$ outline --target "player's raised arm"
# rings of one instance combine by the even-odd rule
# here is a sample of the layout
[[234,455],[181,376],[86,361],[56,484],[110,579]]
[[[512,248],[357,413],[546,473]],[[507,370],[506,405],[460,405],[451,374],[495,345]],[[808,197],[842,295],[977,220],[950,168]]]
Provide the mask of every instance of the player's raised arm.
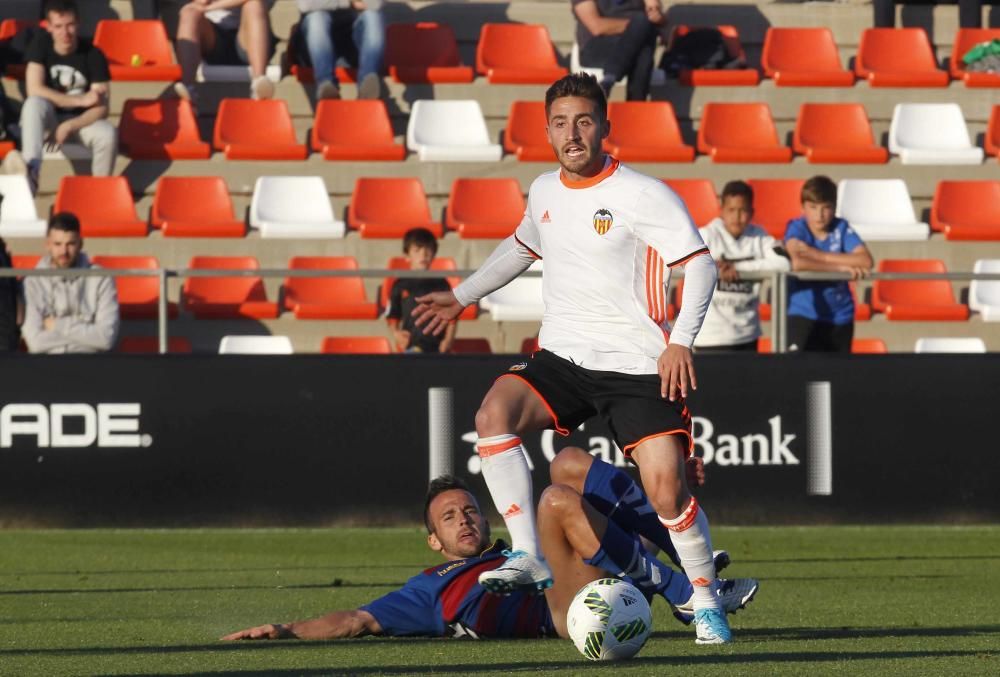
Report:
[[382,634],[382,628],[371,613],[359,609],[348,611],[336,611],[315,619],[284,624],[271,624],[254,627],[232,633],[221,638],[221,641],[250,640],[297,639],[324,640],[329,639],[354,638]]

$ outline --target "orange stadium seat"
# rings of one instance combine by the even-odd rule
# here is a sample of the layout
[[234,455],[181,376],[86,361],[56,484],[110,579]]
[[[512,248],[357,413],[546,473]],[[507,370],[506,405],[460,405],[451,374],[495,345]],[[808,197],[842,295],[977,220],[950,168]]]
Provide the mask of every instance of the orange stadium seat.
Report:
[[752,179],[747,181],[754,191],[754,222],[760,225],[773,237],[783,241],[786,228],[789,221],[802,215],[801,190],[804,183],[804,179]]
[[473,67],[462,65],[454,32],[450,26],[431,22],[420,22],[413,24],[389,24],[386,29],[386,46],[384,59],[389,74],[397,83],[470,83],[474,77]]
[[363,238],[400,238],[410,229],[420,227],[428,229],[439,239],[443,234],[441,223],[432,222],[428,203],[422,184],[418,178],[410,177],[386,178],[363,178],[357,178],[348,211],[348,223],[351,228],[358,230]]
[[1000,74],[993,72],[985,72],[967,71],[963,59],[964,55],[977,44],[994,40],[1000,40],[1000,28],[960,28],[956,33],[955,41],[949,61],[949,69],[951,77],[957,80],[964,80],[966,87],[1000,87]]
[[525,209],[525,201],[517,178],[461,178],[453,182],[445,215],[445,225],[448,229],[458,231],[463,239],[502,239],[511,235],[522,219]]
[[872,314],[872,309],[870,304],[859,299],[856,282],[849,282],[850,291],[855,305],[855,321],[870,321]]
[[160,229],[164,237],[243,237],[246,232],[245,222],[236,219],[232,202],[225,181],[220,177],[176,177],[164,176],[158,182],[150,214],[151,226]]
[[16,269],[31,269],[35,268],[42,257],[39,255],[34,254],[28,255],[22,255],[14,254],[11,258],[12,267]]
[[[119,340],[116,352],[142,354],[159,353],[159,338],[155,336],[123,336]],[[194,351],[191,342],[187,337],[170,335],[167,340],[167,353],[174,353],[189,354]]]
[[[381,310],[387,309],[390,303],[392,287],[395,283],[397,277],[385,277],[379,289],[379,306]],[[429,269],[440,271],[457,270],[454,259],[449,257],[435,257]],[[386,268],[390,270],[410,270],[409,260],[404,256],[396,256],[389,259]],[[478,304],[473,304],[463,310],[458,319],[475,319],[478,314]],[[458,277],[448,277],[447,280],[452,288],[456,287],[462,280]]]
[[149,100],[130,99],[125,102],[119,124],[119,140],[123,153],[134,159],[209,159],[212,147],[201,139],[195,113],[189,101],[177,98]]
[[356,337],[325,337],[322,342],[320,352],[326,354],[389,354],[393,352],[388,338],[381,336],[358,336]]
[[215,122],[213,141],[214,148],[225,153],[227,159],[248,160],[303,160],[307,154],[307,146],[298,143],[286,102],[280,99],[260,100],[226,98],[220,102]]
[[476,69],[479,74],[486,76],[490,83],[525,84],[549,84],[567,74],[568,70],[559,66],[548,30],[544,25],[533,25],[509,23],[484,23],[481,30],[476,53]]
[[[115,275],[121,318],[126,319],[154,319],[158,318],[159,278],[154,276],[123,276]],[[155,256],[120,256],[96,255],[91,259],[95,264],[108,269],[136,269],[157,270],[160,266]],[[168,303],[168,317],[177,317],[177,303]]]
[[524,339],[523,339],[520,350],[520,353],[525,354],[531,354],[535,352],[539,349],[537,337],[529,337]]
[[825,27],[805,28],[789,28],[769,27],[766,34],[761,57],[761,64],[766,76],[773,79],[776,86],[848,87],[854,85],[855,77],[852,72],[842,67],[838,49],[831,30]]
[[[970,315],[968,307],[956,301],[951,283],[947,280],[875,280],[872,289],[872,309],[884,313],[889,320],[910,321],[966,321]],[[944,262],[937,259],[885,259],[878,262],[877,272],[922,273],[947,273]]]
[[503,134],[503,146],[508,153],[516,154],[519,161],[533,161],[554,162],[556,157],[546,134],[547,121],[544,102],[536,102],[516,101],[511,104],[507,125]]
[[876,144],[872,128],[863,105],[858,103],[806,103],[801,105],[793,136],[793,151],[806,157],[810,163],[882,164],[888,161],[888,150]]
[[[358,277],[287,277],[284,282],[284,308],[293,311],[297,319],[378,319],[377,303],[367,300],[362,278]],[[358,264],[354,256],[297,256],[290,259],[288,265],[291,270],[358,270]]]
[[719,201],[712,181],[708,179],[662,179],[684,202],[696,226],[703,227],[720,215]]
[[695,153],[694,148],[684,144],[672,104],[663,101],[613,102],[609,104],[610,135],[604,142],[605,150],[624,162],[693,162]]
[[54,212],[71,211],[79,218],[83,237],[144,237],[147,233],[147,223],[138,219],[132,192],[127,179],[123,176],[96,177],[90,176],[64,176],[60,182],[53,208]]
[[8,153],[16,148],[16,143],[13,141],[0,141],[0,160],[2,160]]
[[492,352],[490,344],[488,340],[484,338],[456,338],[453,342],[451,352],[458,354],[491,354]]
[[[8,18],[0,22],[0,41],[7,41],[14,37],[18,34],[29,29],[42,28],[46,25],[46,21],[37,21],[13,18]],[[25,64],[8,64],[3,74],[13,79],[24,80]]]
[[950,78],[947,72],[939,69],[934,51],[926,32],[921,28],[869,28],[862,33],[854,68],[858,78],[867,79],[871,87],[946,87]]
[[985,136],[984,148],[987,154],[997,156],[1000,160],[1000,104],[992,106]]
[[769,106],[765,103],[707,103],[704,107],[698,131],[698,151],[711,156],[714,162],[723,163],[783,163],[791,161],[792,149],[780,144]]
[[[183,304],[186,311],[191,313],[198,319],[237,318],[270,319],[278,317],[279,312],[278,303],[268,301],[262,278],[258,276],[241,276],[237,277],[186,277],[183,286]],[[188,267],[195,270],[258,270],[260,266],[256,258],[249,256],[193,256]]]
[[108,62],[112,79],[116,81],[175,81],[181,78],[181,68],[174,60],[169,40],[163,23],[158,20],[100,20],[97,25],[93,41],[104,53]]
[[943,180],[938,183],[932,202],[930,224],[933,231],[944,232],[948,240],[1000,240],[1000,180],[981,180],[955,181]]
[[314,122],[310,136],[311,148],[316,152],[321,152],[326,160],[399,161],[405,159],[406,151],[403,145],[395,142],[392,125],[384,102],[380,100],[323,100],[318,103]]
[[[679,75],[679,81],[683,84],[689,86],[756,86],[759,82],[759,72],[754,68],[734,68],[732,69],[697,69],[681,71]],[[711,27],[717,29],[721,34],[730,57],[740,59],[746,64],[746,56],[740,40],[738,29],[731,25],[720,25]],[[699,27],[680,24],[676,26],[672,34],[671,40],[682,37]]]

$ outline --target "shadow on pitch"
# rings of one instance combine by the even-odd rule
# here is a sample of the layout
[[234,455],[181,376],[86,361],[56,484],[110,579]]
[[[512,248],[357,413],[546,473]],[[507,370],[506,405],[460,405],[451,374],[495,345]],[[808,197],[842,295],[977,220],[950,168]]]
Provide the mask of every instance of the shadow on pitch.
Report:
[[281,589],[290,590],[329,589],[354,588],[401,588],[405,582],[346,582],[342,581],[337,583],[274,585],[231,586],[227,585],[215,586],[118,588],[62,588],[7,590],[0,590],[0,597],[9,596],[63,594],[103,594],[126,593],[158,593],[179,592],[276,590]]
[[898,556],[861,557],[844,557],[840,556],[804,558],[794,558],[757,559],[752,557],[739,559],[741,564],[780,564],[833,563],[840,564],[850,562],[862,563],[924,561],[932,561],[936,562],[957,560],[968,561],[1000,561],[1000,556],[994,555],[962,555],[928,556],[900,555]]
[[[860,628],[845,627],[831,628],[739,628],[739,639],[750,638],[762,641],[785,641],[903,637],[961,637],[1000,632],[1000,625],[984,625],[980,626],[926,627]],[[689,637],[690,631],[660,631],[651,633],[652,638],[684,639]]]
[[424,563],[392,564],[372,564],[366,563],[316,566],[278,566],[230,568],[225,566],[212,568],[138,569],[114,570],[87,570],[79,569],[67,571],[7,571],[0,573],[0,576],[34,576],[85,575],[90,576],[113,575],[144,575],[205,573],[234,574],[243,573],[281,571],[330,571],[342,569],[354,570],[359,569],[422,569],[433,564]]

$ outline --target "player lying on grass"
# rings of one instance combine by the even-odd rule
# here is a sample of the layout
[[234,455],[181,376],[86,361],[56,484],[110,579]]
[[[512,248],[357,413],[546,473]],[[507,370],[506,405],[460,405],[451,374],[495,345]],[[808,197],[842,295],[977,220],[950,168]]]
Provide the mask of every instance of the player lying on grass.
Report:
[[[627,474],[575,447],[562,450],[550,468],[553,484],[544,491],[538,507],[538,525],[542,547],[554,573],[554,584],[542,596],[518,589],[506,597],[492,594],[476,583],[481,573],[504,564],[506,544],[501,541],[491,542],[489,524],[481,513],[477,499],[460,480],[447,476],[431,482],[424,509],[428,546],[449,560],[412,577],[403,587],[354,610],[336,611],[315,619],[258,626],[227,635],[222,640],[259,639],[328,639],[362,637],[369,634],[395,636],[470,636],[478,638],[534,638],[556,635],[566,637],[565,614],[576,592],[587,583],[611,574],[628,579],[649,597],[663,596],[681,622],[690,623],[694,616],[692,604],[693,589],[686,576],[665,565],[645,548],[639,536],[647,536],[676,560],[670,540],[643,492]],[[742,608],[755,596],[758,585],[754,579],[735,579],[719,585],[719,605],[730,613]],[[719,552],[717,567],[728,562],[728,555]],[[700,475],[700,466],[691,465],[692,475]]]

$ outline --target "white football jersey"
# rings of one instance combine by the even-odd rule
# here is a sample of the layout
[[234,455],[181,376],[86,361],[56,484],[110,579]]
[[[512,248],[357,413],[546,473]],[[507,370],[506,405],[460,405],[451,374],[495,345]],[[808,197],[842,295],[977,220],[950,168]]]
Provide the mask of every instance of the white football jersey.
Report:
[[667,319],[667,293],[671,268],[708,251],[682,200],[660,180],[636,172],[610,157],[602,173],[590,179],[572,183],[558,170],[543,174],[531,184],[525,216],[515,232],[516,240],[544,261],[543,294],[545,309],[539,340],[539,346],[587,369],[639,374],[656,374],[656,361],[666,347],[670,329]]

